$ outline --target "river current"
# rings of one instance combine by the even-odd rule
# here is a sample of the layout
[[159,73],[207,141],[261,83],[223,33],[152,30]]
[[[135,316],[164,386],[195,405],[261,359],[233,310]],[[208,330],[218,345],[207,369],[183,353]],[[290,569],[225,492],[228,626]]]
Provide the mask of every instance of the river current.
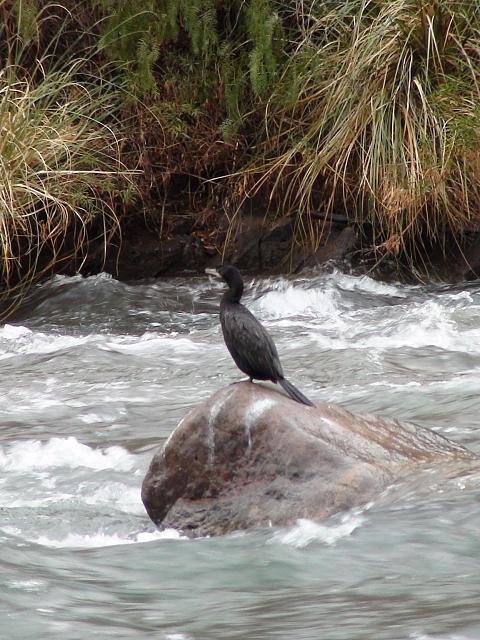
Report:
[[[140,499],[141,483],[152,456],[191,407],[240,376],[223,343],[217,312],[223,285],[206,276],[124,284],[106,275],[87,277],[56,277],[37,287],[9,323],[0,328],[0,640],[158,639],[163,640],[478,640],[480,636],[480,483],[444,483],[435,477],[407,490],[391,487],[366,507],[340,514],[319,525],[302,519],[291,527],[253,530],[220,537],[189,540],[176,530],[157,531],[147,517]],[[460,286],[384,284],[371,279],[334,271],[305,273],[293,278],[247,279],[245,302],[274,336],[286,376],[310,398],[338,403],[351,410],[408,420],[430,427],[480,454],[480,282]]]

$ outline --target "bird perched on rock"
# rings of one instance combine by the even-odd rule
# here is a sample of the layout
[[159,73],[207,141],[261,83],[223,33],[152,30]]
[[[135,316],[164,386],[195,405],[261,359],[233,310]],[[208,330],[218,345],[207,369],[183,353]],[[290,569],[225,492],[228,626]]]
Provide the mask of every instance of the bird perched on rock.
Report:
[[293,400],[306,405],[313,406],[312,402],[305,396],[291,383],[285,379],[275,344],[266,330],[250,311],[240,302],[244,287],[242,278],[238,269],[231,265],[225,264],[215,269],[209,269],[205,271],[211,275],[223,277],[229,288],[222,297],[220,308],[220,319],[225,343],[232,357],[239,369],[249,376],[250,380],[268,380],[280,384],[287,393]]

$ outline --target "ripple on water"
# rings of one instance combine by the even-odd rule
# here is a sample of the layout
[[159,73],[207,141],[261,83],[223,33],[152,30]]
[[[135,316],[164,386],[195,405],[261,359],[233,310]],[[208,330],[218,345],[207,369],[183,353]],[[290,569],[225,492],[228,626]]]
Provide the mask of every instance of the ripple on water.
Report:
[[287,530],[279,531],[274,534],[271,540],[272,543],[281,542],[279,543],[290,545],[296,548],[303,548],[313,543],[323,543],[329,545],[335,544],[341,539],[349,536],[362,525],[365,519],[361,511],[356,510],[348,513],[341,516],[339,524],[332,522],[326,525],[313,522],[307,519],[299,519],[295,525]]
[[86,467],[97,470],[111,468],[121,471],[130,471],[134,465],[134,457],[122,448],[117,446],[108,447],[104,450],[94,449],[79,442],[74,436],[66,438],[53,438],[46,442],[35,440],[25,441],[5,447],[0,447],[0,469],[16,473],[36,469],[44,469],[58,467]]

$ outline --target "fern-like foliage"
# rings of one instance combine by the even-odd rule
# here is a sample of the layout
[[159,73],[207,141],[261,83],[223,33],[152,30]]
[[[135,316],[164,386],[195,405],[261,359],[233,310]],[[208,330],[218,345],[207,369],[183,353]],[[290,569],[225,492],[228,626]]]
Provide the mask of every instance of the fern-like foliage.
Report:
[[[143,0],[89,0],[96,9],[100,8],[105,16],[101,45],[110,58],[125,63],[134,82],[134,90],[149,94],[155,94],[155,66],[164,46],[168,48],[169,43],[180,44],[182,56],[190,56],[197,78],[203,75],[210,77],[212,83],[219,74],[224,84],[225,107],[229,122],[240,124],[240,111],[250,109],[249,96],[263,97],[275,82],[279,60],[283,54],[284,42],[281,20],[269,0]],[[232,131],[235,127],[229,125],[227,130]],[[188,46],[185,50],[185,36]]]
[[262,96],[271,85],[277,70],[277,60],[274,52],[275,40],[281,38],[281,27],[278,15],[272,11],[268,0],[252,0],[247,11],[247,28],[251,43],[250,62],[250,78],[253,91],[258,96]]

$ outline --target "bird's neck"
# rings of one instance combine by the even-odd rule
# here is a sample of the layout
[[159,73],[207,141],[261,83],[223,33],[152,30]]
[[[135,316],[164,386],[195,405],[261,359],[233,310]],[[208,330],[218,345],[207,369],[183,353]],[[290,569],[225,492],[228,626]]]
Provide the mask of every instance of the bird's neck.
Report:
[[222,298],[222,302],[226,303],[230,303],[239,304],[243,293],[243,288],[233,288],[225,292]]

